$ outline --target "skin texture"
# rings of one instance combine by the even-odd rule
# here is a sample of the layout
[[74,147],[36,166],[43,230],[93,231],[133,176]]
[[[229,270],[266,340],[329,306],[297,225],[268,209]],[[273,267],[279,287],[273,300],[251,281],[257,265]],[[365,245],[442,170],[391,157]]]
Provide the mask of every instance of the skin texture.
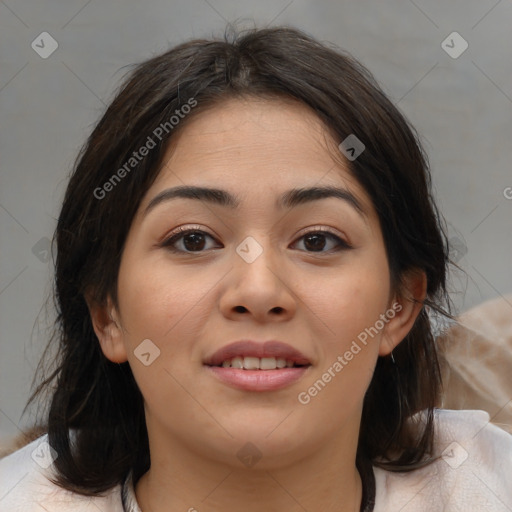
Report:
[[[314,113],[299,103],[249,98],[226,101],[192,119],[167,150],[166,164],[143,200],[128,235],[119,272],[117,307],[90,304],[92,319],[105,356],[115,362],[128,361],[144,397],[152,466],[134,488],[142,510],[161,511],[274,511],[359,511],[362,490],[355,460],[363,399],[379,355],[386,355],[407,335],[421,307],[406,298],[424,299],[426,284],[423,273],[411,275],[401,296],[391,289],[389,269],[379,221],[369,197],[343,164],[331,157],[336,145]],[[223,346],[238,339],[279,340],[298,348],[313,364],[299,381],[277,391],[260,392],[240,391],[220,382],[202,365],[205,358]],[[402,308],[306,406],[298,402],[298,394],[308,390],[366,328],[372,326],[395,302]],[[180,198],[160,203],[144,215],[145,208],[154,197],[168,187],[194,185],[222,188],[241,199],[237,210],[197,200]],[[289,189],[327,185],[345,188],[357,198],[366,213],[362,215],[348,203],[336,198],[326,198],[279,211],[275,206],[276,198]],[[205,232],[204,245],[194,253],[194,241],[179,239],[173,245],[183,252],[175,254],[161,244],[181,225]],[[246,263],[235,249],[249,235],[261,245],[263,252],[253,263]],[[149,339],[160,349],[160,356],[145,367],[133,352],[144,339]],[[319,249],[303,235],[325,228],[353,247],[340,250],[337,239],[320,238]],[[263,457],[251,467],[245,466],[236,455],[249,442],[255,445]]]

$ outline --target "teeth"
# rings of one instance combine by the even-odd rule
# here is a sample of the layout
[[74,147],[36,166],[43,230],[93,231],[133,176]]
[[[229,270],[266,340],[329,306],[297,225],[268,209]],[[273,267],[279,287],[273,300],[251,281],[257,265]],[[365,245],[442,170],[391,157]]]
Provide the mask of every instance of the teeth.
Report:
[[260,369],[260,359],[256,357],[244,357],[243,361],[243,365],[244,369],[253,370]]
[[259,364],[259,368],[262,370],[271,370],[276,369],[277,365],[276,358],[272,357],[267,357],[269,358],[261,358]]
[[243,368],[243,359],[240,357],[236,357],[232,359],[231,363],[231,367],[234,368]]
[[294,361],[288,361],[284,358],[266,357],[262,358],[252,357],[241,357],[237,356],[230,360],[226,360],[222,362],[221,366],[225,368],[234,368],[250,370],[271,370],[294,366]]

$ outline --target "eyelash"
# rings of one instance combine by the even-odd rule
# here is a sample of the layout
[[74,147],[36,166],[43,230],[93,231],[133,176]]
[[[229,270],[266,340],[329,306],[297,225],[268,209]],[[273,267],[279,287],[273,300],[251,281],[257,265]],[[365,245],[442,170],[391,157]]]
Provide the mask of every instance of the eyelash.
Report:
[[[208,249],[201,251],[189,251],[177,249],[173,247],[175,243],[184,237],[185,235],[193,233],[200,233],[214,239],[214,237],[206,232],[198,228],[194,228],[180,227],[161,243],[161,246],[174,253],[187,254],[200,254],[208,251]],[[329,230],[323,229],[314,229],[301,235],[298,240],[312,234],[322,234],[338,243],[338,249],[332,249],[328,251],[304,251],[311,254],[329,254],[329,253],[352,249],[352,246],[335,234]]]

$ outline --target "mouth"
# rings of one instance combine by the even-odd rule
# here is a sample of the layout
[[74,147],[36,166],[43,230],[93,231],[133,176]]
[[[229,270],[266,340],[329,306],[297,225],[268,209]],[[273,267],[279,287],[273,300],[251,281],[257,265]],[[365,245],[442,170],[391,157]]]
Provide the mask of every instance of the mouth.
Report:
[[309,366],[311,364],[299,364],[294,361],[279,357],[261,357],[263,358],[248,356],[237,356],[233,358],[224,360],[220,365],[211,365],[224,368],[234,368],[248,370],[273,370],[287,368],[295,368]]
[[268,391],[280,389],[288,386],[300,379],[312,364],[310,360],[295,348],[287,344],[273,340],[260,343],[248,340],[242,340],[223,347],[205,360],[204,364],[212,373],[215,377],[228,386],[247,391]]

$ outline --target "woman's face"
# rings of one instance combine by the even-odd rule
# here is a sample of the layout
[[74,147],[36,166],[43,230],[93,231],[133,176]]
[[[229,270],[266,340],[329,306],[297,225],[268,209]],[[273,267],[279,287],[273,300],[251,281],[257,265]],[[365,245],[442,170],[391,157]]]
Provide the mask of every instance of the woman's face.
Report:
[[[169,150],[159,176],[145,195],[129,232],[121,262],[118,284],[119,307],[112,312],[111,343],[101,343],[106,356],[117,362],[128,360],[145,401],[146,417],[151,446],[175,444],[212,459],[240,465],[254,444],[268,466],[295,461],[309,452],[357,438],[364,394],[369,385],[378,355],[383,354],[406,333],[392,328],[400,314],[391,291],[387,257],[378,220],[369,197],[344,166],[334,161],[325,144],[326,133],[316,116],[304,106],[275,100],[230,100],[198,116],[187,125]],[[196,198],[171,194],[172,188],[187,186],[222,190],[222,196],[213,193]],[[208,366],[216,352],[238,340],[254,340],[255,346],[241,345],[217,356],[236,367]],[[282,359],[306,365],[298,368],[240,370],[239,365],[283,365]],[[338,197],[296,193],[314,187],[333,187],[341,191]],[[265,345],[267,340],[276,340],[290,347]],[[300,352],[305,359],[293,358],[290,348]],[[219,199],[228,195],[236,206]],[[191,230],[192,234],[177,234],[177,230]]]

